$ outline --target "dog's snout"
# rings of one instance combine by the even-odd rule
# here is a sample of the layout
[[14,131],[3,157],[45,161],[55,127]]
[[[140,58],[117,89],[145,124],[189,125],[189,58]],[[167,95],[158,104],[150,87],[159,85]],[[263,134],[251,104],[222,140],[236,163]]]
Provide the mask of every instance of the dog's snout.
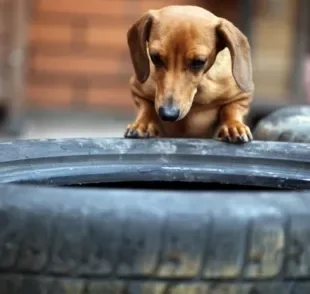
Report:
[[180,112],[179,108],[178,108],[174,105],[169,103],[169,104],[164,105],[159,107],[158,112],[160,118],[164,121],[168,121],[172,122],[177,120],[179,118]]

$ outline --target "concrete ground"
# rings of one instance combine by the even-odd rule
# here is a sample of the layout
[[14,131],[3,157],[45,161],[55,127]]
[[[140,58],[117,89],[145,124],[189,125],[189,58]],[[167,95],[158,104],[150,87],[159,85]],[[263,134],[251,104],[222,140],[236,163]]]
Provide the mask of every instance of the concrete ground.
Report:
[[56,111],[29,111],[26,116],[24,125],[24,129],[20,138],[26,139],[49,138],[92,137],[122,137],[126,127],[134,117],[134,114],[128,113],[103,112],[75,111],[70,112],[62,111],[64,112]]

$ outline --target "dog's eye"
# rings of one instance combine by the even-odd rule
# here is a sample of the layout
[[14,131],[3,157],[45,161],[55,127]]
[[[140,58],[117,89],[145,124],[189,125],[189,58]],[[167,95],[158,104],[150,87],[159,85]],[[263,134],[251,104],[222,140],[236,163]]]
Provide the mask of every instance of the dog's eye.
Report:
[[158,54],[151,54],[150,57],[153,63],[156,67],[159,67],[163,65],[163,62],[160,55]]
[[205,60],[199,59],[193,59],[190,64],[190,68],[194,70],[199,70],[203,68],[206,62]]

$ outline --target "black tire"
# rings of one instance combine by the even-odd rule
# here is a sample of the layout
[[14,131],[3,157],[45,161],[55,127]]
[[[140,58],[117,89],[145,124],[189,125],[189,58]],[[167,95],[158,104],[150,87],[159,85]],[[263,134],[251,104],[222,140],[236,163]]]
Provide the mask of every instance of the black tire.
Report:
[[[140,181],[157,181],[159,187],[163,181],[187,181],[197,184],[205,182],[272,187],[303,189],[309,187],[310,171],[309,144],[258,142],[238,146],[205,140],[179,140],[70,139],[64,140],[25,141],[0,143],[0,262],[0,294],[26,293],[71,294],[125,293],[144,294],[191,293],[232,294],[310,294],[310,195],[309,191],[278,191],[274,192],[236,191],[209,192],[205,191],[175,191],[142,189],[41,187],[45,185],[68,185],[99,182]],[[17,182],[31,185],[16,185]]]
[[251,130],[255,129],[257,125],[261,120],[269,115],[275,111],[286,106],[286,104],[280,103],[273,103],[267,100],[268,99],[262,99],[264,100],[258,99],[256,102],[255,98],[252,104],[248,115],[246,118],[246,122],[248,126],[249,126]]
[[198,184],[203,182],[233,185],[277,188],[290,189],[310,189],[310,153],[308,144],[301,144],[266,142],[253,142],[243,145],[236,145],[219,142],[212,140],[157,140],[149,139],[145,140],[113,139],[68,139],[66,140],[30,140],[0,143],[0,183],[24,183],[56,186],[63,185],[78,185],[95,183],[116,182],[184,182]]
[[259,121],[255,129],[254,134],[255,140],[270,141],[295,142],[310,143],[310,106],[290,106],[288,107],[282,108],[272,113]]
[[0,187],[1,250],[0,267],[0,288],[2,294],[36,294],[40,293],[65,294],[131,293],[136,294],[197,293],[294,294],[310,294],[310,196],[309,192],[266,193],[223,193],[175,192],[110,190],[100,191],[89,191],[73,189],[15,187]]

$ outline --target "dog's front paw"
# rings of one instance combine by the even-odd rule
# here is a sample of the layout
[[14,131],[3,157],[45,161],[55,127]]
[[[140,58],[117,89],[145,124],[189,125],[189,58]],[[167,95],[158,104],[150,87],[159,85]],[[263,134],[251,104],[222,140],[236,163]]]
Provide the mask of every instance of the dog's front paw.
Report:
[[215,139],[223,141],[230,143],[245,143],[249,142],[254,139],[253,138],[252,134],[248,126],[239,121],[233,121],[222,124],[215,133]]
[[146,122],[147,121],[137,121],[133,123],[128,125],[124,136],[126,138],[151,138],[158,137],[159,135],[159,130],[155,122],[150,121]]

